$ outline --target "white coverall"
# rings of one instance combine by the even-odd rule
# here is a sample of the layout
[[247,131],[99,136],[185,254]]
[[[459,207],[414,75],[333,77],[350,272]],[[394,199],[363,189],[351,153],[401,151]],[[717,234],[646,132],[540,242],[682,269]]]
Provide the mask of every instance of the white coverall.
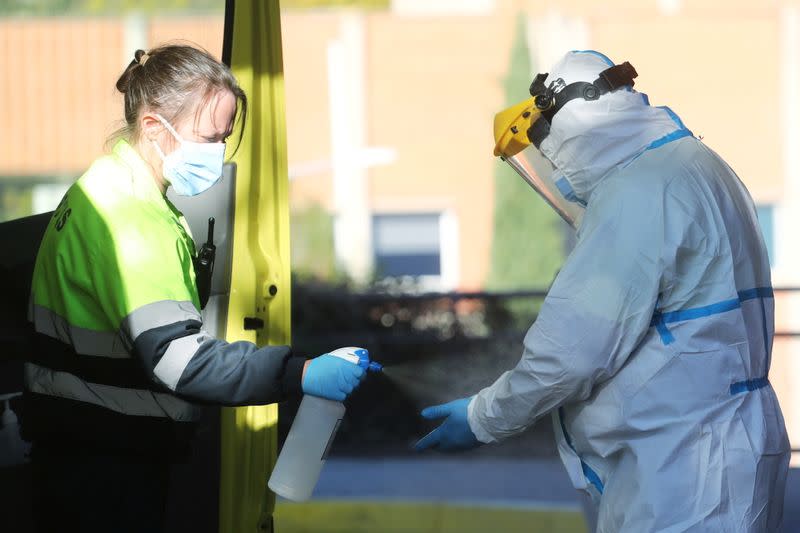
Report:
[[[781,520],[790,448],[780,407],[768,379],[773,335],[773,300],[768,259],[751,198],[742,183],[721,158],[691,134],[668,108],[651,107],[645,95],[624,87],[592,101],[572,99],[555,116],[540,149],[587,207],[575,246],[555,280],[535,321],[525,337],[520,363],[474,397],[468,408],[470,427],[480,442],[493,442],[522,431],[542,415],[552,412],[559,453],[575,487],[589,492],[598,507],[598,533],[777,531]],[[570,52],[552,70],[546,84],[561,76],[565,82],[592,81],[611,63],[597,52]]]

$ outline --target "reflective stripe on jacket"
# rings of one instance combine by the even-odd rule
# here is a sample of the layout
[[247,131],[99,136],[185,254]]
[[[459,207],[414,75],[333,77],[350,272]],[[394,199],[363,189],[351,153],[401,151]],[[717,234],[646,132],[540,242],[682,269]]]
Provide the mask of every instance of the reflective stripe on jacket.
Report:
[[248,342],[227,343],[204,332],[192,260],[196,250],[183,215],[160,193],[145,162],[129,144],[120,140],[110,155],[101,158],[69,189],[48,226],[37,257],[32,286],[30,316],[39,337],[38,346],[26,367],[26,386],[31,393],[90,404],[125,415],[163,418],[186,422],[198,416],[192,401],[237,405],[274,403],[290,393],[299,393],[303,358],[292,357],[289,346],[260,347]]

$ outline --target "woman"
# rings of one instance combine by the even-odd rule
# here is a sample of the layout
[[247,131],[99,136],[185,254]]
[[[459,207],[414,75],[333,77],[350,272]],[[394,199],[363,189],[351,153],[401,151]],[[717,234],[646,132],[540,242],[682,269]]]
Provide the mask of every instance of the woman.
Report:
[[47,511],[36,512],[41,531],[160,531],[164,511],[169,463],[184,453],[198,412],[193,402],[233,405],[267,404],[302,392],[342,401],[363,379],[363,369],[327,354],[309,361],[293,355],[290,346],[259,347],[249,342],[227,343],[204,332],[192,260],[196,252],[183,217],[164,195],[169,186],[179,195],[199,195],[220,178],[228,138],[238,118],[240,134],[246,122],[247,98],[228,68],[203,51],[189,46],[167,45],[136,55],[115,85],[124,95],[125,126],[119,133],[111,154],[99,158],[65,195],[45,233],[36,262],[32,287],[30,317],[37,333],[37,347],[26,367],[27,410],[23,425],[24,436],[33,442],[36,501]]

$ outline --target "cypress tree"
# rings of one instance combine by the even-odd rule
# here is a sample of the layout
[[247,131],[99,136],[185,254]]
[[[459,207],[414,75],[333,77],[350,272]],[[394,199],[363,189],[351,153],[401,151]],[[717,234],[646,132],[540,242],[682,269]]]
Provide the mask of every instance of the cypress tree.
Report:
[[[494,222],[490,272],[486,288],[497,290],[544,289],[549,286],[564,258],[564,238],[566,225],[554,211],[504,162],[497,158],[495,180]],[[521,14],[517,20],[507,77],[503,81],[505,92],[505,107],[510,106],[529,97],[528,89],[532,80],[530,53],[526,42],[525,19]]]

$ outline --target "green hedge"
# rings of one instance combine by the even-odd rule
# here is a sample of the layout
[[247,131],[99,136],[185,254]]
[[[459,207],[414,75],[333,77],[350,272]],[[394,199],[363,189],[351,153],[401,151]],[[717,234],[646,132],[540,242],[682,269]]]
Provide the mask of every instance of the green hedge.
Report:
[[512,508],[484,507],[440,504],[349,501],[321,501],[300,504],[279,502],[275,514],[275,530],[281,533],[482,533],[490,532],[505,533],[586,533],[586,526],[581,513],[557,510],[528,510]]

